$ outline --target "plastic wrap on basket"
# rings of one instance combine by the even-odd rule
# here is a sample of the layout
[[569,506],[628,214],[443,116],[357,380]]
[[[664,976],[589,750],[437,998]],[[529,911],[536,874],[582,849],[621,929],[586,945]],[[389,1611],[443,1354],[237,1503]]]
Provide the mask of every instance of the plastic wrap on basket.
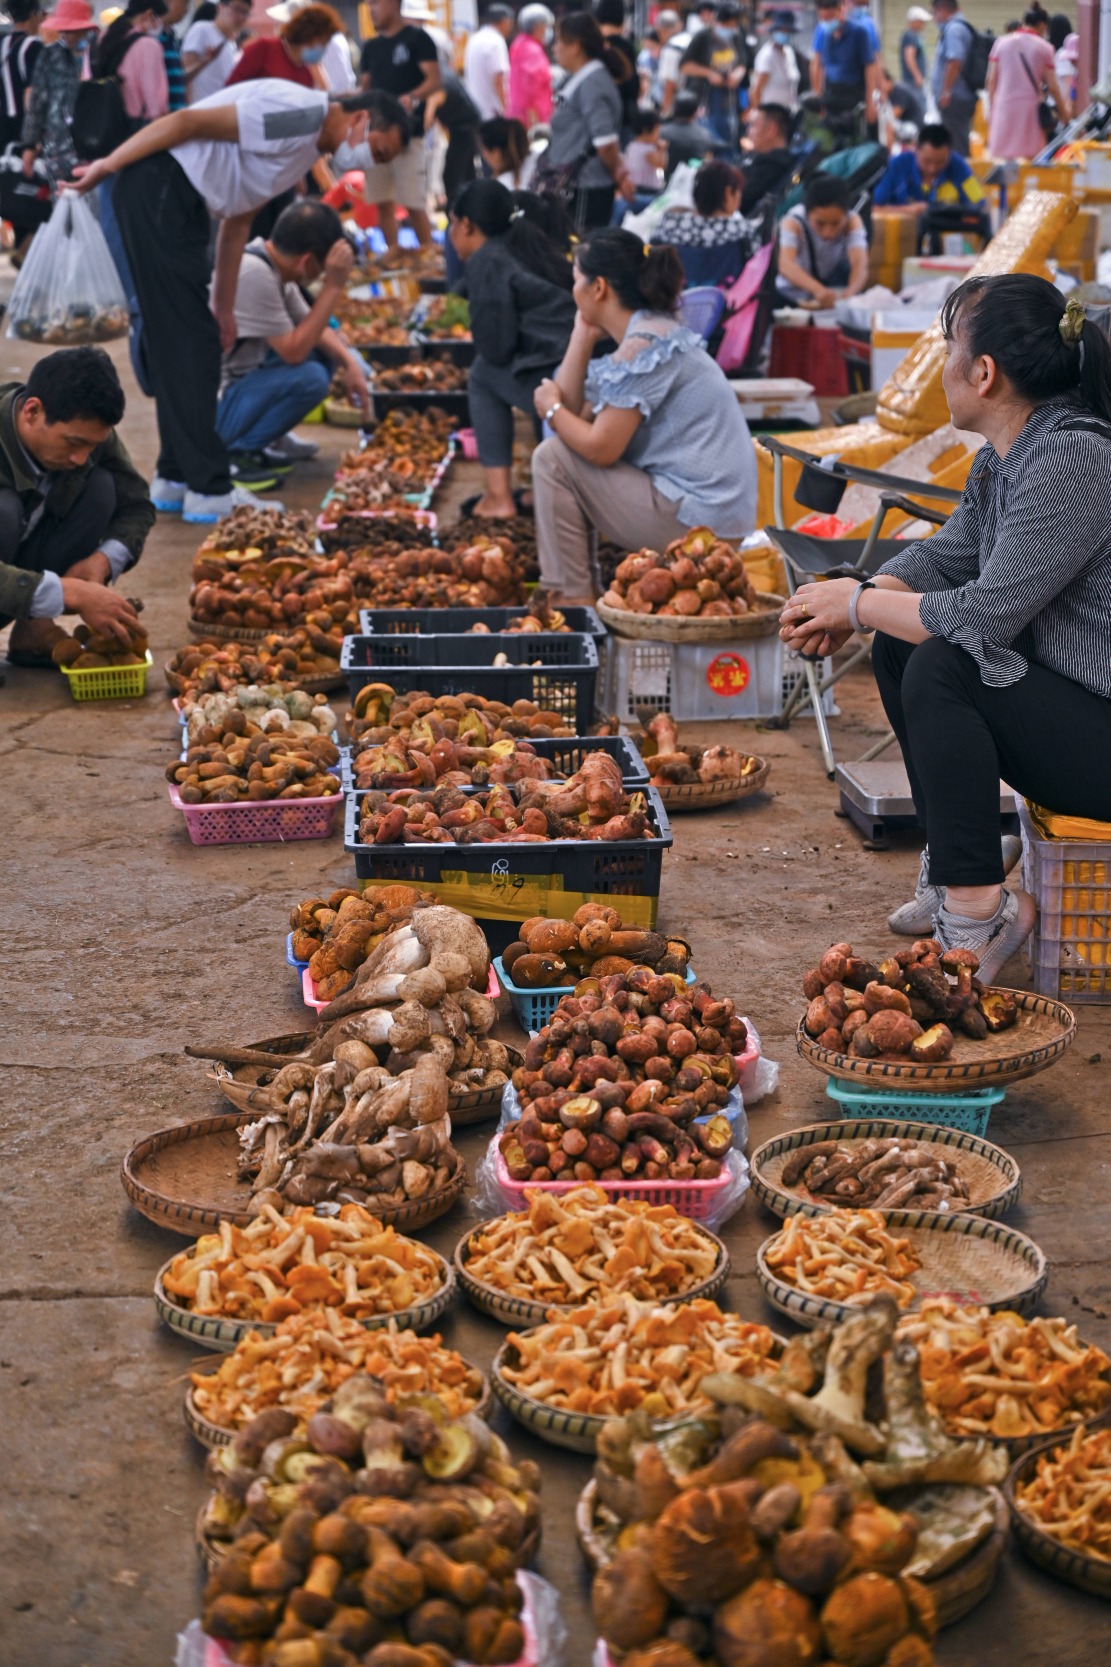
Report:
[[129,316],[127,299],[103,233],[88,202],[71,191],[62,193],[47,224],[40,226],[18,276],[7,308],[7,337],[58,346],[85,345],[119,338],[129,332]]
[[779,1063],[764,1058],[760,1036],[750,1018],[743,1017],[748,1031],[748,1039],[744,1053],[736,1056],[740,1072],[740,1089],[746,1107],[756,1104],[760,1100],[777,1089],[780,1069]]
[[[739,1210],[749,1187],[749,1166],[741,1148],[747,1143],[747,1123],[739,1093],[735,1090],[725,1111],[734,1122],[735,1144],[723,1161],[721,1179],[711,1182],[632,1181],[599,1183],[611,1198],[642,1199],[658,1203],[673,1203],[676,1209],[714,1230]],[[504,1089],[499,1126],[475,1169],[475,1188],[468,1207],[482,1218],[525,1208],[525,1192],[531,1183],[509,1183],[497,1142],[507,1126],[519,1116],[519,1102],[511,1083]],[[535,1184],[543,1190],[561,1194],[582,1183],[561,1181]]]
[[[525,1651],[511,1667],[564,1667],[567,1631],[560,1612],[560,1595],[552,1585],[530,1570],[518,1571],[516,1578],[524,1597],[521,1619],[525,1635]],[[193,1619],[178,1636],[173,1667],[235,1667],[222,1641],[204,1634],[199,1620]],[[459,1661],[456,1667],[468,1667],[467,1663]]]

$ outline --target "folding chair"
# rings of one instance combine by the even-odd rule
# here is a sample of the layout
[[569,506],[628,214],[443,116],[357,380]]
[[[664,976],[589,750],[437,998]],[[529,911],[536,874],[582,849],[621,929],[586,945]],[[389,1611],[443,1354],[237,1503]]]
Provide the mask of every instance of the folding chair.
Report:
[[706,343],[717,327],[725,310],[726,298],[722,290],[714,286],[691,287],[682,292],[679,303],[679,316],[682,323]]
[[[923,497],[955,507],[962,497],[958,491],[827,459],[823,461],[774,437],[762,436],[761,441],[773,456],[775,525],[764,529],[783,557],[791,596],[801,583],[823,578],[864,577],[874,573],[904,547],[904,541],[880,537],[888,514],[898,509],[904,516],[943,525],[949,516],[918,500]],[[785,526],[783,462],[786,457],[803,464],[803,472],[795,492],[795,501],[805,508],[833,514],[850,482],[879,488],[879,509],[865,538],[823,539]],[[865,643],[823,680],[817,659],[799,654],[805,676],[797,682],[770,724],[785,729],[803,702],[809,700],[815,719],[827,777],[834,779],[836,764],[822,697],[849,671],[870,657],[871,642]],[[878,756],[892,740],[890,736],[866,755],[867,760]]]

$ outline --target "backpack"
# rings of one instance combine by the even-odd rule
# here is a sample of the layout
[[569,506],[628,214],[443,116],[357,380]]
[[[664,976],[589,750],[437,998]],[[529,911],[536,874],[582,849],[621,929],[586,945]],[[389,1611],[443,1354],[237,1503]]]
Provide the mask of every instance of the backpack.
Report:
[[960,75],[972,92],[977,93],[985,88],[990,54],[995,42],[995,36],[991,30],[977,31],[969,21],[962,17],[961,21],[967,29],[971,38],[969,47],[961,67]]
[[96,77],[78,83],[70,132],[76,155],[85,162],[105,157],[126,140],[140,125],[127,115],[118,72],[127,53],[141,36],[135,31],[97,58]]

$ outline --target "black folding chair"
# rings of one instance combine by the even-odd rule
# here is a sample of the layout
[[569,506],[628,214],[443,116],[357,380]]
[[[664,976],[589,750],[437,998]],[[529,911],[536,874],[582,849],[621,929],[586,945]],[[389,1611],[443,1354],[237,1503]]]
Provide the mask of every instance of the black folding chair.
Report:
[[[900,510],[905,518],[943,525],[949,515],[920,500],[921,496],[954,507],[961,497],[961,492],[829,459],[822,460],[775,437],[761,436],[761,443],[773,454],[775,525],[764,529],[784,558],[790,596],[804,582],[833,578],[863,578],[877,571],[905,547],[905,541],[880,536],[890,513]],[[803,464],[802,474],[795,491],[795,501],[804,508],[828,514],[836,510],[849,483],[879,488],[879,509],[865,538],[824,539],[785,526],[783,462],[786,457]],[[799,654],[805,673],[785,698],[771,726],[785,729],[804,702],[809,700],[815,718],[826,774],[833,780],[836,764],[822,697],[849,671],[870,657],[870,639],[823,679],[818,658]],[[868,759],[878,756],[894,737],[890,735],[867,754]]]

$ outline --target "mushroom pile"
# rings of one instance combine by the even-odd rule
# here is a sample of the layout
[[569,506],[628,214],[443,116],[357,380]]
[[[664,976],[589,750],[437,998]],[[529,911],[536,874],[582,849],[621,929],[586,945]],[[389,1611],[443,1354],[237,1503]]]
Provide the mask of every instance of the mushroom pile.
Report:
[[458,1171],[458,1156],[451,1144],[450,1095],[453,1088],[494,1088],[507,1081],[509,1050],[488,1035],[496,1019],[496,1006],[472,986],[487,983],[489,966],[486,940],[470,917],[438,905],[414,910],[410,923],[392,930],[357,970],[352,986],[322,1011],[322,1029],[299,1055],[290,1056],[269,1083],[252,1091],[249,1104],[262,1115],[240,1130],[240,1172],[251,1180],[252,1191],[276,1205],[317,1203],[327,1199],[364,1204],[377,1212],[428,1196],[446,1186]]
[[242,560],[249,561],[280,551],[292,555],[312,556],[315,550],[313,516],[307,511],[277,511],[267,505],[260,509],[237,507],[217,522],[201,545],[198,557],[217,552],[232,560],[237,551]]
[[[595,1522],[609,1557],[594,1582],[594,1611],[600,1633],[630,1667],[798,1667],[821,1658],[849,1667],[929,1667],[934,1630],[933,1599],[921,1579],[949,1567],[991,1529],[994,1512],[981,1490],[1003,1479],[1008,1459],[984,1440],[954,1441],[924,1404],[917,1349],[894,1339],[897,1309],[882,1297],[841,1324],[790,1339],[773,1374],[749,1377],[724,1372],[703,1379],[702,1389],[721,1409],[717,1416],[658,1425],[638,1413],[604,1426],[598,1444]],[[872,1423],[865,1405],[868,1370],[882,1361],[884,1418]],[[902,1488],[899,1510],[888,1508],[878,1496]]]
[[663,789],[669,786],[742,780],[763,768],[763,760],[723,744],[719,744],[704,748],[680,742],[677,725],[669,714],[661,713],[651,720],[644,735],[634,737],[649,769],[652,784]]
[[[511,705],[476,694],[434,695],[420,689],[400,694],[387,683],[371,683],[360,689],[344,720],[347,733],[360,750],[383,746],[429,754],[438,777],[453,771],[493,765],[514,754],[504,744],[571,735],[572,731],[560,714],[520,699]],[[357,774],[364,758],[361,750],[353,757]],[[535,769],[526,773],[537,779],[548,779]],[[421,785],[419,781],[395,785]],[[523,769],[519,779],[527,779]]]
[[280,732],[298,740],[320,735],[331,736],[335,731],[338,719],[323,694],[312,695],[303,690],[289,689],[280,684],[247,684],[228,691],[213,691],[184,700],[182,707],[186,720],[186,740],[189,745],[207,745],[218,741],[228,729],[245,736],[248,723],[267,733]]
[[907,1058],[914,1063],[935,1063],[948,1059],[954,1047],[954,1029],[977,1041],[1017,1024],[1017,1008],[1013,997],[1005,990],[986,989],[975,975],[980,963],[973,951],[944,948],[934,939],[923,939],[876,964],[856,955],[849,943],[835,943],[803,978],[803,991],[809,1003],[803,1022],[806,1033],[824,1048],[864,1059]]
[[474,1415],[454,1419],[434,1394],[412,1395],[402,1407],[387,1401],[373,1378],[358,1374],[342,1383],[326,1409],[312,1416],[302,1439],[293,1439],[294,1417],[277,1406],[261,1413],[208,1461],[208,1475],[216,1490],[206,1510],[205,1530],[224,1550],[203,1592],[203,1632],[225,1641],[233,1661],[280,1667],[447,1667],[461,1659],[479,1666],[519,1661],[526,1649],[516,1571],[528,1559],[540,1529],[539,1471],[527,1460],[516,1466],[505,1444]]
[[349,987],[358,969],[388,933],[409,921],[415,906],[435,904],[435,896],[402,884],[370,888],[365,893],[352,888],[339,888],[326,899],[312,897],[295,906],[290,915],[293,957],[308,962],[317,999],[330,1002]]
[[183,698],[217,690],[228,691],[247,684],[278,684],[293,689],[308,681],[338,676],[342,636],[326,637],[315,631],[311,642],[309,630],[300,628],[290,632],[269,634],[259,642],[199,640],[176,651],[167,666],[167,679]]
[[221,721],[227,727],[207,726],[200,733],[205,738],[189,744],[184,760],[174,760],[164,773],[185,804],[207,804],[321,798],[340,793],[340,781],[331,771],[338,762],[339,750],[330,738],[313,729],[309,735],[296,735],[280,728],[262,728],[237,707]]
[[757,606],[757,593],[740,554],[702,526],[670,544],[663,554],[645,549],[626,557],[617,566],[613,581],[600,600],[614,610],[667,617],[708,618],[745,615]]
[[658,932],[626,926],[617,910],[602,903],[584,903],[569,921],[535,916],[521,924],[519,938],[504,949],[501,962],[515,984],[525,988],[578,987],[584,979],[596,980],[614,973],[628,973],[637,965],[647,966],[659,974],[674,973],[685,978],[692,949],[683,939],[669,938]]

